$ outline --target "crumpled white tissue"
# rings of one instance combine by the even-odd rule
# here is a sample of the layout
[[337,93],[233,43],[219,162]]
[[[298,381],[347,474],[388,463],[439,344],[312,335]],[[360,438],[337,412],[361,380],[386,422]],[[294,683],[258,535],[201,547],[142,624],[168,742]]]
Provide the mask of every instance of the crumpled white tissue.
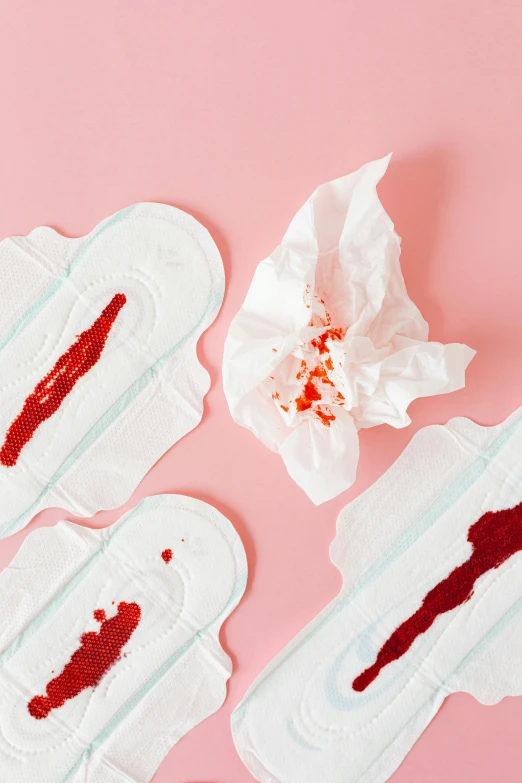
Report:
[[364,165],[359,171],[320,186],[294,217],[279,247],[258,265],[245,302],[232,322],[225,346],[223,368],[225,394],[234,420],[252,431],[264,444],[282,456],[288,472],[316,505],[329,500],[354,484],[359,454],[358,430],[384,423],[400,429],[410,423],[406,410],[414,398],[454,391],[464,386],[464,371],[476,352],[464,345],[428,342],[428,325],[407,294],[399,263],[400,240],[377,195],[376,186],[388,167],[389,157]]
[[[443,426],[431,426],[419,431],[390,470],[340,514],[330,557],[344,577],[341,593],[277,656],[253,684],[231,718],[236,750],[254,776],[264,783],[383,783],[392,775],[450,693],[464,691],[485,704],[495,704],[506,696],[522,695],[522,463],[522,407],[499,426],[483,427],[460,417]],[[360,677],[373,668],[383,648],[397,655],[361,690]],[[430,626],[421,618],[438,609]],[[507,515],[488,513],[512,509]],[[413,640],[405,630],[415,628]]]
[[[243,546],[231,523],[215,509],[202,501],[175,495],[149,497],[109,528],[92,530],[67,522],[31,533],[0,579],[0,778],[8,783],[147,783],[168,751],[185,733],[220,707],[224,700],[232,663],[219,644],[219,628],[240,600],[246,585],[247,567]],[[28,709],[35,697],[50,698],[79,646],[99,643],[102,632],[108,640],[108,623],[130,605],[134,611],[134,628],[114,661],[110,656],[108,669],[94,686],[88,687],[36,718]],[[108,666],[98,650],[95,659],[103,669]]]
[[[164,204],[142,203],[131,206],[102,221],[88,236],[70,239],[47,227],[37,228],[25,237],[12,237],[0,242],[0,502],[0,538],[20,530],[41,509],[59,505],[80,516],[90,516],[100,509],[117,507],[126,501],[145,474],[165,451],[200,422],[210,378],[196,356],[196,342],[218,313],[224,293],[224,272],[219,252],[208,231],[189,214]],[[74,373],[71,356],[59,367],[70,348],[103,321],[105,312],[119,302],[98,359],[87,369],[88,361],[54,414],[42,421],[16,458],[12,428],[28,401],[40,388],[40,399],[32,401],[33,412],[50,403],[42,391],[60,397],[61,372]]]

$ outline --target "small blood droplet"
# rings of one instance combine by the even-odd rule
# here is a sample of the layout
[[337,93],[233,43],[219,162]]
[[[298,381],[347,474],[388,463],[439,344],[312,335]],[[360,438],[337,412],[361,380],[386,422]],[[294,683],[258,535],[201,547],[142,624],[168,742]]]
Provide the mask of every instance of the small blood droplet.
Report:
[[164,563],[168,563],[172,560],[173,554],[173,553],[171,549],[165,549],[161,554],[162,559],[166,562]]

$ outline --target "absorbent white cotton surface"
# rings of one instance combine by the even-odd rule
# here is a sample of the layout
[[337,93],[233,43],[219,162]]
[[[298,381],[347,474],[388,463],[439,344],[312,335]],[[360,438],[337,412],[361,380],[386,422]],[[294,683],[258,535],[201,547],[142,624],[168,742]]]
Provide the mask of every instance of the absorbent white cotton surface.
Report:
[[94,531],[65,521],[31,533],[0,579],[0,780],[13,783],[145,783],[150,780],[166,753],[187,731],[219,708],[226,696],[226,682],[231,673],[231,661],[219,644],[220,626],[240,600],[246,585],[247,567],[242,543],[229,521],[210,505],[184,496],[162,495],[146,499],[109,528]]
[[224,275],[221,257],[207,230],[191,216],[166,204],[140,203],[123,210],[100,223],[87,237],[68,239],[50,228],[37,228],[25,237],[12,237],[0,243],[0,529],[0,538],[18,531],[41,509],[58,505],[82,517],[123,504],[160,455],[199,423],[210,378],[195,355],[197,339],[216,317],[224,292]]
[[231,717],[236,749],[253,775],[264,783],[383,783],[391,776],[451,692],[465,691],[484,704],[495,704],[507,695],[522,695],[522,665],[520,652],[522,631],[522,412],[521,408],[498,427],[482,427],[462,418],[418,431],[403,454],[384,476],[341,512],[330,556],[343,575],[343,590],[259,676]]
[[407,294],[399,263],[400,240],[375,191],[388,165],[389,157],[367,164],[354,173],[320,186],[294,217],[279,247],[258,265],[244,303],[231,325],[225,346],[223,368],[225,394],[234,420],[252,431],[266,446],[280,454],[289,473],[316,505],[331,499],[354,483],[359,454],[358,430],[384,423],[399,428],[411,423],[406,410],[414,398],[455,391],[465,385],[464,373],[475,352],[465,345],[428,342],[428,325]]

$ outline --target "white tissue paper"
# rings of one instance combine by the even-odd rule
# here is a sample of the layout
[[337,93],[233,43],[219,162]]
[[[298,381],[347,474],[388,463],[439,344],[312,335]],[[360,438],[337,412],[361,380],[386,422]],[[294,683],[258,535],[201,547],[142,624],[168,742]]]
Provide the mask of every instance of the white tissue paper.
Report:
[[18,531],[41,509],[58,505],[82,517],[123,504],[160,455],[200,422],[210,378],[197,359],[196,344],[201,333],[212,323],[220,307],[224,291],[224,271],[219,253],[207,230],[190,215],[164,204],[138,203],[101,222],[88,236],[67,239],[50,228],[37,228],[26,237],[13,237],[0,242],[0,498],[0,538]]
[[212,507],[201,501],[177,495],[163,495],[146,499],[109,528],[92,530],[67,522],[32,532],[0,578],[0,778],[7,783],[147,783],[168,751],[188,731],[219,708],[225,698],[232,663],[219,644],[220,626],[240,600],[246,586],[247,564],[241,541],[230,522]]
[[475,352],[465,345],[428,342],[428,326],[407,294],[399,263],[400,240],[376,193],[376,186],[388,166],[389,157],[364,165],[359,171],[320,186],[294,217],[279,247],[258,265],[244,304],[232,322],[225,346],[223,369],[225,394],[234,420],[252,431],[267,446],[281,455],[289,473],[315,504],[326,502],[352,485],[355,479],[359,450],[357,430],[385,423],[400,429],[410,423],[406,410],[414,398],[454,391],[464,386],[464,373]]
[[484,704],[495,704],[508,695],[522,695],[522,464],[522,408],[497,427],[482,427],[464,418],[453,419],[445,426],[430,426],[418,432],[402,455],[383,477],[340,513],[331,559],[343,574],[343,591],[273,661],[258,678],[232,716],[233,737],[240,756],[254,776],[264,783],[383,783],[391,776],[450,693],[466,691]]

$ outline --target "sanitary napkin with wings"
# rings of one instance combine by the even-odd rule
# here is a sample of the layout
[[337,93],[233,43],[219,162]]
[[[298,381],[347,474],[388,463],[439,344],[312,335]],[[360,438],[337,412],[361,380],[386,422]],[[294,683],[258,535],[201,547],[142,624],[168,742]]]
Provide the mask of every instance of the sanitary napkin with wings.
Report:
[[64,507],[77,515],[88,516],[101,509],[117,507],[126,500],[144,475],[168,448],[199,423],[210,378],[196,357],[196,342],[218,313],[224,291],[224,271],[219,253],[207,230],[188,214],[163,204],[141,203],[128,208],[101,222],[89,235],[76,239],[66,238],[49,228],[37,228],[26,237],[12,237],[0,243],[1,294],[0,298],[0,537],[19,531],[37,511],[50,506]]
[[224,700],[232,665],[217,639],[221,624],[239,602],[246,586],[247,568],[243,547],[230,522],[207,503],[182,496],[166,495],[148,498],[109,528],[95,531],[66,522],[31,533],[0,578],[0,766],[3,780],[13,783],[147,783],[170,748],[191,728],[219,708]]
[[464,386],[465,370],[475,352],[465,345],[428,342],[428,325],[407,293],[400,267],[400,240],[378,197],[375,187],[387,169],[389,157],[364,165],[359,171],[320,186],[293,218],[280,246],[258,265],[244,304],[232,322],[225,346],[223,367],[224,387],[233,419],[253,432],[266,446],[280,454],[289,473],[316,505],[326,501],[348,488],[355,480],[359,454],[358,430],[385,423],[400,429],[411,423],[406,411],[413,399],[453,391]]
[[382,783],[390,777],[450,693],[464,690],[485,704],[495,704],[505,696],[522,694],[522,463],[522,412],[521,408],[498,427],[482,427],[462,418],[421,430],[388,472],[340,514],[331,559],[343,574],[343,590],[262,673],[231,717],[236,748],[253,775],[264,783]]

